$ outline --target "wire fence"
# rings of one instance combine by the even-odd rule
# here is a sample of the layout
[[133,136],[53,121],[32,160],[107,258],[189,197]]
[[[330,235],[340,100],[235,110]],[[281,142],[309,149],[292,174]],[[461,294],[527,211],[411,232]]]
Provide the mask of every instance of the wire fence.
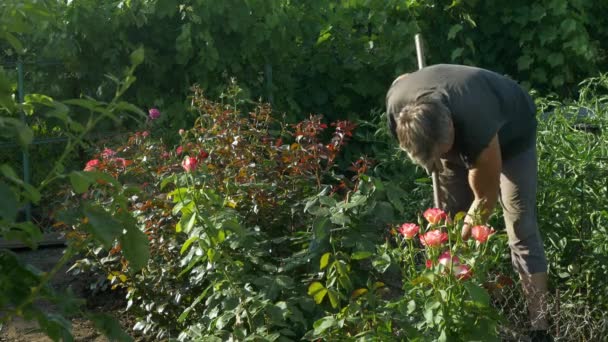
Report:
[[[608,334],[608,319],[602,309],[595,308],[588,302],[574,298],[569,294],[558,292],[546,294],[542,300],[544,308],[541,313],[549,322],[549,331],[555,341],[605,341]],[[527,313],[527,303],[523,292],[518,283],[509,286],[495,289],[490,292],[493,306],[497,309],[503,319],[499,327],[499,336],[502,341],[529,341],[528,335],[532,325]]]

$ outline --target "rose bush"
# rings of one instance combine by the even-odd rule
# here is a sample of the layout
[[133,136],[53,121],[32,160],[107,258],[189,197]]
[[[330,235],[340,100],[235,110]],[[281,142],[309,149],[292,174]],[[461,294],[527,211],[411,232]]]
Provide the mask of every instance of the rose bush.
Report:
[[[103,273],[112,288],[127,290],[127,309],[139,319],[133,328],[142,334],[159,338],[178,336],[181,340],[202,339],[208,340],[245,337],[273,339],[277,336],[303,336],[311,323],[308,317],[315,317],[317,310],[306,294],[306,288],[295,286],[311,274],[307,259],[314,258],[317,252],[304,253],[311,220],[309,215],[304,213],[305,199],[325,189],[339,196],[346,196],[356,183],[332,172],[336,157],[351,136],[354,125],[345,121],[325,125],[317,115],[295,125],[273,120],[269,106],[259,104],[249,108],[249,112],[243,113],[244,103],[226,105],[206,99],[200,89],[194,88],[192,108],[200,116],[194,127],[176,132],[181,138],[177,147],[166,146],[148,131],[134,133],[122,144],[102,147],[85,167],[129,185],[131,193],[125,214],[135,221],[150,242],[150,260],[142,272],[134,271],[123,252],[126,241],[116,241],[109,250],[90,243],[87,256],[75,264],[75,269],[95,269]],[[107,182],[92,184],[83,195],[73,199],[77,202],[83,196],[111,210],[113,206],[113,185]],[[71,233],[76,240],[86,237],[84,230]]]

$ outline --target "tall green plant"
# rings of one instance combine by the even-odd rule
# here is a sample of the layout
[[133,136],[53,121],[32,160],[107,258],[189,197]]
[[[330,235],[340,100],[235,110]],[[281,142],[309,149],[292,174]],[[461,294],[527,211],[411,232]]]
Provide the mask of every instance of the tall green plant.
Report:
[[[123,186],[107,175],[91,172],[66,170],[64,163],[66,159],[92,130],[104,119],[116,120],[118,116],[128,114],[136,117],[144,115],[140,109],[120,99],[135,80],[133,74],[137,66],[144,61],[143,48],[131,53],[131,67],[126,71],[124,80],[115,79],[115,95],[109,103],[97,101],[91,98],[83,98],[58,102],[45,95],[29,94],[22,104],[14,100],[14,84],[4,71],[0,68],[0,136],[20,142],[22,150],[27,150],[32,141],[33,135],[31,126],[16,118],[22,113],[31,113],[41,107],[50,107],[48,115],[62,121],[66,128],[65,133],[68,139],[66,148],[47,173],[46,177],[38,184],[28,184],[17,175],[12,165],[4,164],[0,166],[0,197],[2,201],[0,213],[0,238],[8,240],[18,240],[35,249],[42,235],[40,228],[32,222],[18,218],[19,208],[38,203],[53,183],[69,182],[76,193],[82,193],[94,182],[106,182],[118,189]],[[54,290],[50,285],[51,280],[57,273],[82,247],[82,243],[73,243],[68,246],[63,256],[49,272],[43,272],[23,263],[15,253],[4,249],[0,250],[0,305],[3,315],[0,328],[17,316],[36,321],[41,330],[54,340],[72,341],[70,321],[65,317],[80,312],[94,322],[98,329],[111,338],[123,341],[131,340],[114,319],[105,315],[90,313],[82,309],[81,302],[65,289]],[[110,212],[92,204],[83,204],[77,215],[83,215],[92,238],[109,247],[115,239],[123,241],[128,247],[125,252],[135,272],[146,264],[148,256],[148,243],[142,232],[125,216],[117,213],[124,204],[128,191],[116,190],[116,207]],[[34,2],[23,2],[18,6],[2,5],[2,24],[15,24],[7,31],[2,30],[2,35],[11,45],[16,53],[22,54],[27,51],[17,35],[31,33],[25,22],[32,17],[51,17],[44,6]],[[40,308],[39,299],[47,300],[57,305],[59,313],[53,314]],[[76,111],[88,113],[88,118],[83,124],[73,119]]]

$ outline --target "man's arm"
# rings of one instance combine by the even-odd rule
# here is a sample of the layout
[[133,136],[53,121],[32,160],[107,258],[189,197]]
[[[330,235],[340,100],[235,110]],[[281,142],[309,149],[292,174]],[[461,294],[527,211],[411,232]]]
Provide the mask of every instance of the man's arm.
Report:
[[489,144],[480,154],[468,174],[468,181],[474,195],[474,200],[469,210],[465,219],[465,224],[463,228],[462,235],[465,240],[469,238],[471,230],[473,224],[485,224],[488,218],[494,209],[498,198],[500,182],[500,176],[502,168],[502,160],[499,143],[497,134],[491,140]]

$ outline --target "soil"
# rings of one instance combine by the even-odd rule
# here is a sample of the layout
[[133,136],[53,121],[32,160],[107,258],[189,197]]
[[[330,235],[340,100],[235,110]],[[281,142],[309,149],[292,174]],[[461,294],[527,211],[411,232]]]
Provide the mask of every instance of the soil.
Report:
[[[70,263],[58,273],[51,283],[55,289],[65,289],[70,287],[77,297],[85,299],[86,303],[86,308],[89,312],[110,314],[118,318],[126,332],[131,324],[128,315],[123,313],[125,305],[124,294],[117,291],[93,292],[89,287],[90,279],[87,275],[67,273]],[[38,323],[17,318],[4,326],[0,326],[0,342],[51,342],[52,340],[38,330]],[[23,261],[34,266],[43,271],[50,271],[63,254],[64,247],[45,247],[35,251],[29,250],[18,250],[14,251]],[[105,342],[109,340],[96,330],[92,322],[82,317],[71,317],[73,341],[100,342]],[[48,312],[54,312],[53,306],[48,303],[38,303],[39,307]]]

